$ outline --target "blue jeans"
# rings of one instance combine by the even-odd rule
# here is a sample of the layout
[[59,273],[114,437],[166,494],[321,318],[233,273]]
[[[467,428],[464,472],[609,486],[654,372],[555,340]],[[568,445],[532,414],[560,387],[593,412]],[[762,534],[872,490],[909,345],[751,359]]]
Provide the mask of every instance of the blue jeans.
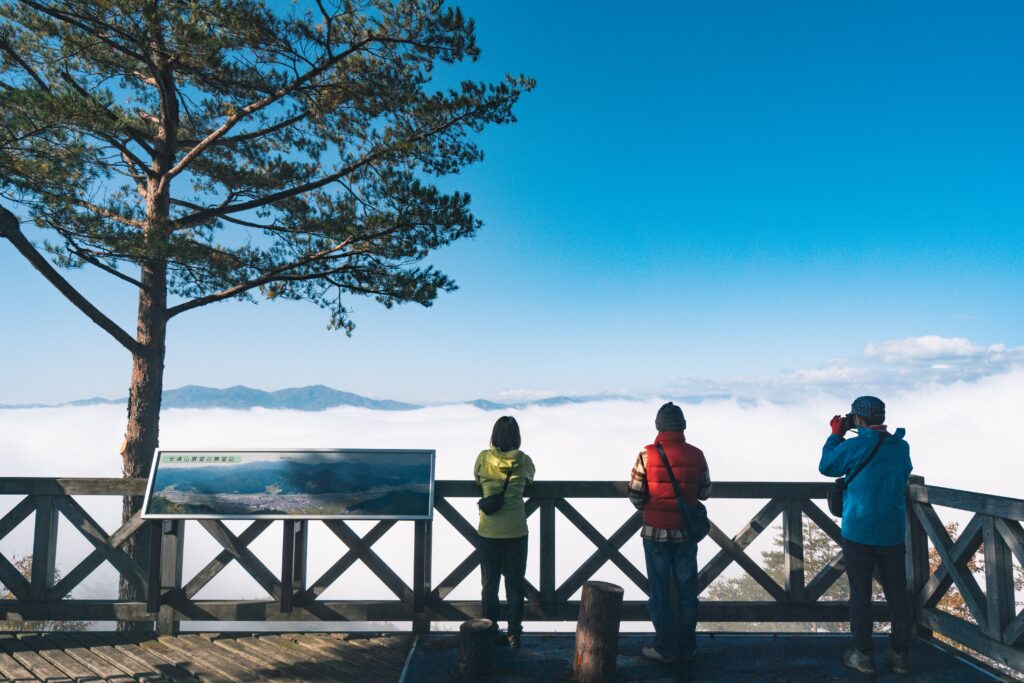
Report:
[[[661,654],[673,657],[693,655],[696,649],[695,633],[698,616],[697,581],[697,544],[689,542],[666,542],[643,540],[649,586],[648,610],[656,633],[654,646]],[[674,579],[678,609],[678,621],[674,618],[670,588]]]

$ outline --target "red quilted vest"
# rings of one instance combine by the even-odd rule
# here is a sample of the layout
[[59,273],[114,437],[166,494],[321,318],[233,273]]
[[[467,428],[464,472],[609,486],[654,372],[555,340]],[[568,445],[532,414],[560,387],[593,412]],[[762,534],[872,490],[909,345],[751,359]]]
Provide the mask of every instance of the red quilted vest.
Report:
[[702,474],[707,464],[702,451],[686,442],[683,432],[659,432],[654,444],[646,446],[646,474],[650,498],[643,508],[643,520],[645,524],[664,529],[679,529],[683,527],[682,517],[676,501],[672,484],[656,445],[660,444],[664,450],[687,503],[692,506],[696,505],[699,486]]

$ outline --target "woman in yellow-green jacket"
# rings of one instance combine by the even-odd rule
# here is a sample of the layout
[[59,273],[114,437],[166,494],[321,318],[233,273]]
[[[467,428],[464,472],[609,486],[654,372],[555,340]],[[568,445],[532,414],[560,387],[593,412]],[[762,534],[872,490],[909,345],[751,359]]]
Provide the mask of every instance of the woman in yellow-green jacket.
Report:
[[[500,578],[504,575],[508,613],[507,645],[516,648],[520,646],[524,597],[523,590],[528,544],[524,497],[524,486],[534,480],[535,468],[531,458],[520,450],[521,438],[518,424],[512,416],[503,416],[496,421],[491,434],[491,447],[478,455],[474,467],[474,478],[482,488],[484,497],[504,493],[501,508],[490,514],[481,511],[478,527],[482,582],[482,615],[497,624],[499,616],[498,590]],[[499,643],[506,640],[498,634]]]

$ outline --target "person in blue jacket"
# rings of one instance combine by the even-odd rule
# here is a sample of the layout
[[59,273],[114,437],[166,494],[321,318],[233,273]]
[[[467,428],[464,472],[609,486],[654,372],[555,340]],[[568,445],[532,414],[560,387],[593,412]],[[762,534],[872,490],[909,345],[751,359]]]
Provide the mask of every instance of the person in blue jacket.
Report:
[[[850,590],[850,627],[855,645],[844,653],[844,664],[864,673],[875,674],[872,641],[873,620],[871,610],[873,566],[878,566],[884,596],[892,610],[889,661],[892,672],[904,676],[908,668],[907,656],[912,629],[912,614],[905,569],[906,490],[912,466],[902,427],[890,435],[885,424],[885,404],[874,396],[862,396],[853,401],[851,413],[845,417],[835,415],[830,422],[832,433],[825,442],[819,467],[820,473],[831,477],[847,476],[868,459],[878,446],[876,454],[850,483],[844,495],[842,521],[842,549]],[[857,438],[843,439],[849,428],[856,428]]]

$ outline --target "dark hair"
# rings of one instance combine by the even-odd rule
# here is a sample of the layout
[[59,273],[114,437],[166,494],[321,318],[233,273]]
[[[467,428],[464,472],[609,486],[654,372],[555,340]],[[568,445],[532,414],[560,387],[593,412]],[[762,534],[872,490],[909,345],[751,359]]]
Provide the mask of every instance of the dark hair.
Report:
[[501,451],[511,451],[519,448],[521,444],[521,439],[519,427],[514,417],[508,416],[502,416],[494,424],[490,441],[491,445]]

